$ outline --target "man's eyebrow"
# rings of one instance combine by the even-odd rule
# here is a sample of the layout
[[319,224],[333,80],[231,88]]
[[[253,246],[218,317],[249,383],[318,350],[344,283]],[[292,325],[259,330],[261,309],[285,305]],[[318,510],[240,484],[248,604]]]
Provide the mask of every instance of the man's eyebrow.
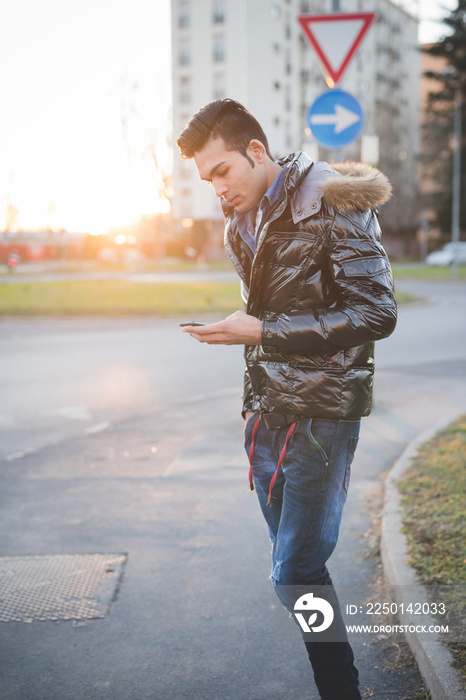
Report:
[[212,168],[207,178],[200,178],[203,180],[208,181],[212,180],[213,177],[217,170],[227,163],[227,161],[221,161]]

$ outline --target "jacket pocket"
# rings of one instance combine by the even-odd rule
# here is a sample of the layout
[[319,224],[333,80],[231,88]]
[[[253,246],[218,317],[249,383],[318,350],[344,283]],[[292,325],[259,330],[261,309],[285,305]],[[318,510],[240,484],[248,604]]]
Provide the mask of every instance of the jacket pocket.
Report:
[[390,266],[387,260],[380,256],[368,256],[346,261],[342,266],[346,276],[354,278],[360,277],[365,278],[370,277],[375,278],[381,275],[391,274],[390,270]]

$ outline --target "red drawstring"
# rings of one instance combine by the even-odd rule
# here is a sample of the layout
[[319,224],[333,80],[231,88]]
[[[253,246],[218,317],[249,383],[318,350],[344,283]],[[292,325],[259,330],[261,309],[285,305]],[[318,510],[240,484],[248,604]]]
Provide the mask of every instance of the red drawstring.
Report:
[[[288,442],[296,426],[296,421],[290,425],[288,430],[284,445],[281,451],[277,466],[270,483],[267,505],[272,505],[272,491],[276,481],[277,475],[285,456]],[[254,490],[254,487],[252,471],[252,463],[254,452],[254,443],[256,434],[261,420],[260,414],[254,425],[252,435],[252,440],[249,452],[249,477],[250,491]]]
[[252,440],[249,452],[249,480],[250,490],[252,491],[254,490],[254,486],[252,472],[252,461],[254,453],[254,442],[257,431],[261,420],[260,414],[254,425],[252,435]]
[[268,499],[267,503],[271,508],[272,502],[272,492],[277,476],[280,467],[284,459],[286,452],[287,445],[288,441],[296,426],[296,422],[292,423],[288,430],[284,445],[280,454],[279,460],[275,471],[273,475],[270,483]]

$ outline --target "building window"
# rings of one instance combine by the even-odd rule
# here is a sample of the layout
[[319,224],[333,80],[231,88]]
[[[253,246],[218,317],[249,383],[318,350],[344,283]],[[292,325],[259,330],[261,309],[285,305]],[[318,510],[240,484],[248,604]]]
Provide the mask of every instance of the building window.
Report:
[[181,41],[179,45],[179,65],[184,66],[190,65],[191,61],[191,55],[190,46],[187,41]]
[[302,0],[300,7],[300,12],[303,13],[307,13],[310,11],[309,2],[306,0]]
[[290,52],[288,49],[286,52],[285,69],[285,71],[287,75],[290,75],[292,71],[292,66],[290,56]]
[[290,112],[292,108],[291,101],[291,90],[290,86],[286,86],[285,91],[285,110],[289,112]]
[[190,17],[189,4],[188,0],[182,0],[179,4],[179,11],[178,26],[181,28],[189,28],[190,24]]
[[214,0],[213,11],[213,22],[216,24],[220,24],[224,23],[225,19],[225,5],[224,0]]
[[217,36],[214,38],[214,42],[213,59],[215,63],[220,63],[225,61],[225,42],[223,36]]
[[292,147],[291,127],[290,123],[288,121],[286,124],[286,145],[287,149],[291,149]]
[[225,97],[225,83],[223,74],[215,74],[213,80],[213,99],[221,99]]
[[180,93],[179,95],[180,99],[180,103],[185,104],[189,103],[191,100],[191,82],[189,77],[182,77],[180,80]]

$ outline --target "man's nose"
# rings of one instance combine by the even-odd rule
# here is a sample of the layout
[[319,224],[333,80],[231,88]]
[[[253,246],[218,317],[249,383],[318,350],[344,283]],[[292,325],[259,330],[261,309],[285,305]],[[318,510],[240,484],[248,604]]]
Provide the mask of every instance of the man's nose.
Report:
[[216,196],[220,198],[220,197],[224,196],[228,189],[226,185],[222,181],[218,181],[213,183],[214,189]]

